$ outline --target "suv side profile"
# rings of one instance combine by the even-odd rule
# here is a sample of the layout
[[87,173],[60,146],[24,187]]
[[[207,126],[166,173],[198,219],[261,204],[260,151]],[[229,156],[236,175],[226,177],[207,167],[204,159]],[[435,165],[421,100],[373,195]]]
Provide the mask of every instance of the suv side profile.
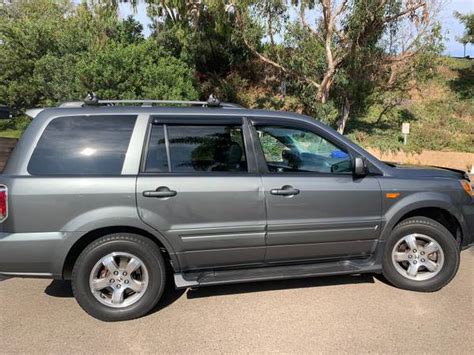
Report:
[[382,162],[332,129],[309,117],[285,112],[243,109],[233,104],[149,101],[143,102],[97,101],[92,104],[76,103],[34,111],[35,117],[14,150],[0,179],[0,273],[14,276],[71,279],[74,295],[81,307],[92,316],[105,321],[127,320],[145,315],[157,304],[164,290],[167,270],[173,274],[176,288],[342,274],[381,273],[396,287],[417,291],[437,291],[456,275],[460,260],[460,251],[474,243],[474,198],[467,173],[450,169],[399,166]]

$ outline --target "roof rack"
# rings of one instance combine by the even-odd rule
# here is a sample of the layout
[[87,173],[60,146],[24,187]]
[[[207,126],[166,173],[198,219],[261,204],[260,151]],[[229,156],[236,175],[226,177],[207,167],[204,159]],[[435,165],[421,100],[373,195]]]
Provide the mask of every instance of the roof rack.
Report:
[[[231,108],[242,109],[243,107],[237,104],[231,103],[220,102],[214,95],[210,95],[207,101],[197,101],[175,100],[108,100],[100,100],[97,95],[89,92],[84,101],[71,101],[62,103],[57,107],[66,108],[79,108],[89,106],[113,106],[121,104],[141,104],[142,107],[151,107],[154,105],[182,105],[206,107],[225,108]],[[45,108],[37,108],[33,109],[30,109],[25,112],[29,117],[35,118]]]
[[122,100],[100,100],[97,95],[89,92],[84,101],[75,101],[62,103],[59,107],[73,107],[96,106],[112,106],[122,104],[140,104],[145,107],[151,107],[154,105],[183,105],[207,107],[237,108],[243,108],[240,105],[232,103],[221,103],[212,93],[207,101],[197,101],[175,100],[150,100],[146,99],[142,100],[138,99]]

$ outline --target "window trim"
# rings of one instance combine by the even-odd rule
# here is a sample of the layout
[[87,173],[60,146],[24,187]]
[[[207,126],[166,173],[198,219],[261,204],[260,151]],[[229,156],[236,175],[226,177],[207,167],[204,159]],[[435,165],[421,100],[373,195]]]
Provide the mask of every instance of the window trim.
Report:
[[328,141],[330,143],[345,150],[352,161],[356,155],[357,156],[351,148],[339,141],[333,139],[321,129],[307,123],[295,121],[293,122],[286,120],[283,121],[278,119],[256,117],[251,120],[252,137],[256,143],[257,158],[260,175],[276,177],[274,176],[323,177],[328,177],[332,176],[337,177],[354,177],[353,172],[339,173],[315,172],[273,172],[269,171],[266,159],[264,154],[262,145],[255,126],[266,126],[305,130],[317,135]]
[[[234,116],[228,116],[216,117],[214,116],[195,118],[187,116],[161,116],[151,115],[149,121],[146,136],[146,140],[143,146],[139,176],[191,176],[199,177],[252,176],[258,176],[257,167],[257,161],[255,157],[254,147],[249,137],[249,124],[246,117]],[[247,171],[237,172],[227,172],[223,171],[217,172],[175,172],[171,171],[171,151],[169,147],[168,134],[167,126],[240,126],[242,134],[242,140],[244,147],[247,165]],[[154,125],[163,125],[165,134],[165,145],[167,146],[168,172],[149,172],[145,171],[147,157],[152,130]]]

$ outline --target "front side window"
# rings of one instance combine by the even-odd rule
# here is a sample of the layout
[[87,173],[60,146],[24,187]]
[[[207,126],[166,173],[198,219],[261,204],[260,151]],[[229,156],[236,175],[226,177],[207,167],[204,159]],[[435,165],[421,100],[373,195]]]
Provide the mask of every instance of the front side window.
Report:
[[322,137],[310,131],[292,128],[275,126],[256,126],[257,131],[268,168],[270,172],[282,173],[289,172],[343,173],[352,173],[352,161],[350,156],[347,151],[339,147]]
[[39,141],[33,153],[28,166],[29,174],[42,176],[59,175],[120,175],[136,119],[135,115],[111,116],[79,116],[59,117],[50,122]]
[[[147,155],[145,167],[145,172],[171,172],[182,173],[205,172],[247,172],[247,166],[241,126],[235,125],[153,125]],[[165,132],[168,142],[165,141]]]

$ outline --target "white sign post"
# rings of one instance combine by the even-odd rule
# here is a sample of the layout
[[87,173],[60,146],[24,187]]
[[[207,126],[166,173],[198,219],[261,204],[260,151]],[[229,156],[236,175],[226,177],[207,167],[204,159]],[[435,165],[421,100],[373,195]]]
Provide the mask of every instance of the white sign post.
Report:
[[410,123],[405,122],[403,123],[402,124],[402,133],[404,136],[404,145],[408,144],[407,143],[408,135],[410,132]]

